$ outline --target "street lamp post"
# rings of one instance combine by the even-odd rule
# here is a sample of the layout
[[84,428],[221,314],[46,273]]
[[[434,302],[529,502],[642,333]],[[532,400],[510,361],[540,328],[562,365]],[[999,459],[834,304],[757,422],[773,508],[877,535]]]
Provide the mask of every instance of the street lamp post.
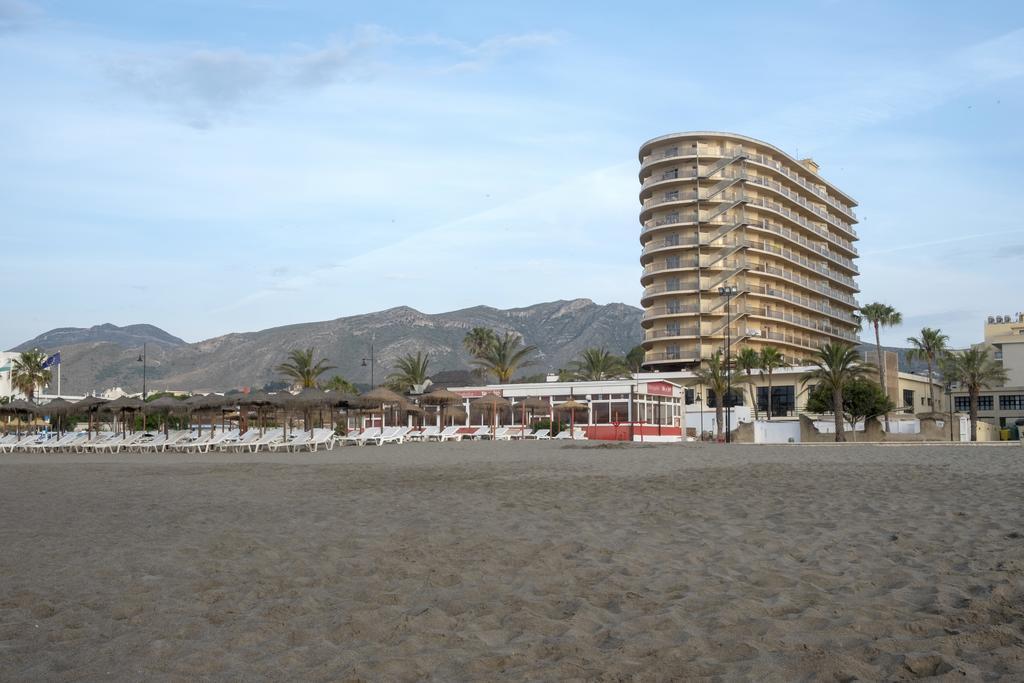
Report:
[[145,401],[147,396],[146,378],[147,362],[147,352],[146,343],[144,342],[143,352],[138,356],[137,362],[141,362],[143,366],[143,377],[142,400]]
[[737,287],[733,285],[719,286],[719,294],[726,297],[727,325],[726,329],[727,337],[725,358],[727,379],[727,390],[725,398],[726,416],[726,444],[731,442],[731,369],[731,299],[737,292]]
[[700,418],[700,427],[699,440],[703,442],[703,436],[704,432],[703,427],[703,408],[702,397],[700,393],[696,393],[695,400],[699,404]]
[[366,367],[369,362],[371,381],[371,389],[375,388],[374,370],[375,364],[375,356],[373,343],[370,344],[370,353],[369,358],[363,358],[361,365],[362,367]]
[[946,391],[949,414],[950,432],[950,442],[954,441],[953,412],[953,406],[951,392],[951,383],[947,379],[946,386]]

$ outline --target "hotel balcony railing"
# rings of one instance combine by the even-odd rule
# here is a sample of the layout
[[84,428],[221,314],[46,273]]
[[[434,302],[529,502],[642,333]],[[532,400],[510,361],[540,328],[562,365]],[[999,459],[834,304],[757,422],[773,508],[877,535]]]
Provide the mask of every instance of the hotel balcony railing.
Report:
[[780,320],[804,327],[816,330],[833,336],[837,336],[854,342],[858,341],[856,335],[847,331],[802,316],[771,310],[765,308],[761,309],[748,306],[746,312],[752,315],[771,318]]
[[797,254],[791,250],[775,246],[767,243],[747,240],[747,246],[752,248],[767,252],[781,256],[793,262],[808,268],[853,288],[856,288],[856,283],[852,278],[834,272],[824,264],[812,261],[801,255]]
[[691,237],[680,237],[674,240],[665,239],[661,240],[656,239],[649,242],[643,247],[642,254],[645,255],[663,249],[684,246],[693,246],[699,243],[695,235]]
[[670,292],[676,292],[697,291],[698,287],[698,280],[693,280],[675,283],[667,283],[649,286],[644,288],[643,295],[645,298],[653,295]]
[[834,289],[823,283],[800,276],[793,272],[760,263],[752,263],[749,267],[751,273],[765,273],[781,277],[788,281],[819,292],[853,306],[857,306],[856,300],[850,295]]
[[804,307],[812,309],[833,317],[839,318],[852,324],[856,322],[852,314],[846,311],[834,308],[825,302],[781,291],[768,286],[760,285],[748,285],[747,289],[753,294],[776,297]]
[[684,259],[680,259],[678,263],[671,264],[667,262],[650,264],[643,269],[643,275],[649,275],[668,270],[699,267],[706,268],[725,269],[741,267],[745,265],[745,261],[741,259],[719,259],[712,256],[708,256],[699,260],[695,258]]
[[[641,168],[651,163],[676,158],[687,158],[695,155],[721,157],[734,157],[744,153],[749,160],[773,169],[817,197],[823,200],[846,215],[851,219],[856,220],[856,215],[854,209],[830,195],[798,174],[790,170],[788,165],[793,162],[782,163],[767,155],[746,150],[742,147],[726,148],[702,144],[696,148],[685,146],[677,147],[674,153],[668,154],[672,149],[652,153],[642,159]],[[847,223],[844,228],[851,234],[856,235],[854,228]]]
[[788,209],[780,204],[773,202],[763,198],[758,197],[748,199],[747,204],[751,206],[769,209],[783,216],[821,236],[827,240],[856,254],[856,250],[850,241],[833,234],[827,229],[813,223],[804,217]]
[[645,309],[643,315],[643,319],[648,319],[665,315],[675,315],[694,314],[704,312],[709,312],[711,305],[707,304],[700,306],[696,304],[680,304],[676,306],[656,306]]
[[701,332],[696,326],[676,329],[652,330],[646,331],[644,335],[644,341],[649,341],[666,338],[675,337],[687,337],[700,336]]
[[676,360],[693,360],[699,358],[699,352],[698,347],[694,346],[679,349],[671,352],[649,352],[645,354],[645,362],[673,361]]

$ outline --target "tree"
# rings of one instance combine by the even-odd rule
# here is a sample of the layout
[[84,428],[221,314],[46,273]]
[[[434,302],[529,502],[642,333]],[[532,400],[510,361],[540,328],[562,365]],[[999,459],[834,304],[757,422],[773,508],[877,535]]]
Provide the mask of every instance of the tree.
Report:
[[833,398],[831,411],[834,415],[835,425],[835,442],[846,442],[843,424],[843,387],[855,379],[860,378],[872,370],[872,366],[861,361],[853,345],[841,343],[827,343],[812,357],[804,362],[816,368],[802,376],[802,382],[813,381]]
[[51,370],[42,367],[47,358],[47,354],[41,350],[36,349],[29,351],[21,352],[17,358],[13,359],[11,373],[11,382],[13,387],[25,395],[28,401],[33,402],[37,389],[50,382],[52,378]]
[[[876,340],[876,354],[879,383],[888,398],[888,390],[885,377],[885,364],[880,345],[880,327],[893,327],[902,324],[902,316],[896,309],[884,303],[874,302],[860,308],[862,318],[870,323],[873,327]],[[886,431],[889,431],[889,419],[887,413],[885,417]]]
[[756,390],[752,376],[752,371],[761,369],[761,356],[754,348],[746,347],[741,349],[735,359],[735,365],[736,369],[745,373],[745,377],[748,387],[755,419],[759,419],[758,409],[756,397]]
[[627,371],[623,360],[609,352],[604,348],[589,348],[583,351],[579,359],[570,364],[574,379],[586,381],[596,381],[615,378]]
[[971,429],[971,441],[977,441],[977,410],[978,396],[981,389],[1001,385],[1007,381],[1007,371],[981,347],[975,347],[958,353],[954,352],[948,355],[944,364],[945,373],[948,380],[959,384],[969,392],[969,413]]
[[538,351],[534,345],[523,346],[519,334],[508,332],[502,337],[497,339],[473,360],[473,364],[485,371],[495,375],[499,383],[507,383],[518,369],[536,363],[529,357]]
[[[842,411],[845,418],[854,431],[854,439],[856,440],[856,424],[863,420],[866,426],[868,420],[885,414],[893,409],[893,403],[884,393],[877,383],[864,377],[859,377],[848,381],[843,388]],[[806,406],[808,411],[817,413],[832,412],[834,409],[831,392],[823,385],[818,385],[809,395]]]
[[342,376],[336,374],[329,379],[323,384],[323,388],[326,390],[352,394],[357,394],[359,393],[354,384],[350,382]]
[[478,358],[488,349],[498,341],[498,337],[494,330],[483,327],[474,327],[463,337],[463,345],[467,352],[474,358]]
[[722,436],[724,417],[724,400],[729,388],[729,382],[726,369],[726,365],[723,361],[721,351],[717,351],[713,356],[704,360],[704,364],[694,372],[699,382],[714,393],[716,413],[716,439],[721,440]]
[[407,392],[415,387],[425,384],[428,379],[429,353],[418,352],[414,355],[407,354],[399,358],[396,362],[396,370],[387,376],[386,381],[389,387],[402,392]]
[[761,349],[760,356],[760,364],[759,368],[763,374],[767,374],[768,381],[767,396],[767,419],[770,421],[772,417],[772,376],[775,369],[783,368],[789,366],[781,352],[775,347],[771,346],[767,346]]
[[948,352],[947,345],[949,338],[938,329],[923,327],[919,338],[908,337],[907,342],[912,346],[907,355],[911,359],[918,359],[927,361],[929,382],[929,403],[931,410],[935,410],[933,378],[933,369],[941,358]]
[[634,374],[641,372],[644,360],[645,360],[645,351],[643,347],[639,345],[632,348],[625,356],[625,363],[628,370]]
[[275,370],[291,380],[293,385],[303,388],[316,387],[319,376],[336,367],[327,365],[327,359],[320,359],[314,363],[315,348],[311,347],[303,350],[301,349],[289,351],[288,360],[277,367]]

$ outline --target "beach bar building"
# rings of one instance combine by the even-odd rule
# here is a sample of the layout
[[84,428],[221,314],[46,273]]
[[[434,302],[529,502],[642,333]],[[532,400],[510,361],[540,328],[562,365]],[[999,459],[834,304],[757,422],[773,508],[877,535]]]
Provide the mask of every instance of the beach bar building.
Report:
[[[630,441],[678,441],[682,438],[685,419],[685,392],[681,385],[665,380],[639,380],[627,378],[597,381],[552,382],[449,387],[450,391],[462,397],[467,426],[490,424],[490,419],[483,411],[471,409],[471,401],[487,394],[500,395],[512,405],[503,411],[500,424],[507,426],[521,426],[525,413],[527,425],[534,419],[547,417],[556,409],[556,418],[568,423],[568,415],[557,412],[558,405],[573,401],[584,405],[575,411],[575,427],[583,430],[588,439]],[[548,404],[548,411],[533,409],[527,412],[518,407],[528,398],[539,399]]]

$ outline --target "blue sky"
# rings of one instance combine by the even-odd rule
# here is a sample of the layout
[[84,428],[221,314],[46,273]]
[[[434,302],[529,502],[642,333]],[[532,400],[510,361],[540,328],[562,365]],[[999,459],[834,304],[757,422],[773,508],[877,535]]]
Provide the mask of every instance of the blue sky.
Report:
[[8,293],[0,343],[4,349],[55,326],[150,322],[192,342],[225,333],[354,314],[403,304],[433,313],[481,304],[508,307],[574,296],[639,305],[638,146],[648,138],[679,130],[727,130],[755,137],[820,162],[823,176],[859,200],[862,304],[879,299],[902,310],[906,323],[883,338],[896,344],[925,325],[942,327],[959,346],[980,340],[984,315],[1024,310],[1024,198],[1021,160],[1024,156],[1024,7],[1021,3],[901,2],[678,3],[639,10],[634,3],[606,10],[592,3],[287,2],[282,0],[136,2],[0,0],[0,214]]

